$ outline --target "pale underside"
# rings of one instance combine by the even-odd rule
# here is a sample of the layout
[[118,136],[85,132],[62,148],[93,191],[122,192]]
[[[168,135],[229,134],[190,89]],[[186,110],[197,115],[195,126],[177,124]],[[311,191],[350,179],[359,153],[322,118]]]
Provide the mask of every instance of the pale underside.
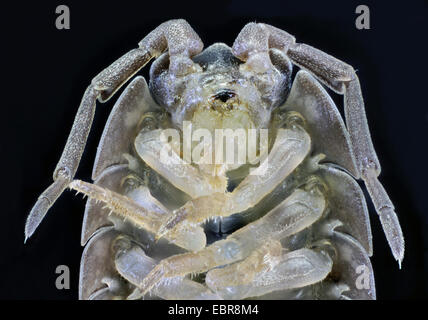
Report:
[[[401,266],[404,255],[404,238],[392,203],[378,179],[381,169],[369,132],[359,80],[351,66],[311,46],[299,43],[287,32],[262,23],[249,23],[240,32],[232,47],[217,43],[203,51],[202,41],[185,20],[170,20],[160,25],[139,43],[139,48],[129,51],[94,78],[84,95],[64,150],[53,175],[54,182],[42,193],[30,213],[25,228],[26,240],[32,235],[52,205],[67,187],[89,195],[82,230],[82,245],[86,245],[82,258],[79,295],[81,299],[128,299],[151,298],[174,299],[243,299],[247,298],[306,299],[375,299],[374,276],[369,257],[373,254],[371,230],[365,199],[356,179],[363,181],[375,207],[394,257]],[[184,120],[190,121],[195,128],[205,128],[209,132],[219,128],[269,128],[269,147],[247,157],[253,165],[229,164],[225,165],[187,164],[180,151],[182,144],[161,140],[163,129],[185,129]],[[92,177],[95,183],[73,180],[86,144],[95,111],[96,101],[105,102],[152,58],[150,90],[143,77],[136,77],[123,92],[112,111],[99,144]],[[346,126],[332,100],[322,85],[343,96]],[[175,161],[163,161],[162,152],[167,147]],[[292,65],[302,68],[292,80]],[[252,161],[260,159],[258,168]]]
[[[180,275],[163,279],[143,298],[182,299],[261,298],[276,299],[375,299],[373,272],[369,257],[372,253],[372,238],[366,204],[362,191],[349,172],[355,171],[348,134],[341,117],[328,94],[310,74],[301,70],[297,75],[288,99],[279,112],[298,111],[305,120],[305,132],[311,140],[311,148],[290,174],[252,208],[243,208],[239,214],[207,221],[204,225],[209,244],[215,244],[237,230],[245,235],[243,226],[255,224],[248,236],[260,238],[258,249],[247,257],[234,263],[226,263],[227,267],[204,272],[193,278]],[[146,112],[160,110],[151,98],[144,79],[138,76],[122,94],[112,112],[101,140],[93,175],[98,186],[126,196],[147,210],[140,215],[146,215],[146,221],[128,216],[124,221],[123,208],[109,207],[96,189],[87,203],[82,234],[82,245],[88,241],[82,260],[80,284],[80,299],[127,298],[160,261],[188,251],[182,248],[201,250],[196,243],[201,237],[201,229],[191,227],[156,241],[155,236],[163,218],[171,211],[179,208],[191,199],[192,190],[187,188],[187,194],[169,182],[167,176],[162,176],[145,163],[139,155],[138,137],[134,145],[138,123],[128,119],[141,119]],[[275,238],[267,225],[281,222],[274,216],[268,224],[259,223],[274,208],[280,210],[283,200],[297,195],[305,206],[318,214],[309,214],[300,227],[288,222],[289,231]],[[310,176],[317,176],[326,187],[322,200],[314,198],[302,189]],[[364,288],[358,287],[358,266],[367,266],[369,284]],[[238,184],[243,179],[241,173],[229,176],[229,184]],[[246,269],[259,265],[252,280],[244,279],[244,274],[253,274]],[[84,182],[74,183],[73,188],[86,193]],[[330,250],[327,256],[315,248],[327,246]],[[202,189],[200,184],[189,185],[186,181],[182,186]],[[274,256],[270,263],[274,266],[266,267],[267,256]],[[153,220],[147,219],[147,211],[155,214]],[[316,155],[325,154],[320,164]]]

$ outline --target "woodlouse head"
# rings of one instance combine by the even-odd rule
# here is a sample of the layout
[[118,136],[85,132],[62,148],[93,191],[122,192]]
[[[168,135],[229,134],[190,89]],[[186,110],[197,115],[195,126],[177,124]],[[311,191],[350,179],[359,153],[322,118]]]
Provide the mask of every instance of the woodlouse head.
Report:
[[169,112],[175,125],[181,127],[183,121],[194,119],[194,112],[205,113],[202,117],[208,122],[226,119],[225,123],[220,123],[220,127],[229,127],[231,121],[239,121],[232,126],[263,128],[268,126],[272,110],[283,102],[286,98],[290,89],[292,67],[286,56],[274,48],[270,52],[271,67],[261,73],[253,69],[233,55],[231,48],[224,44],[218,43],[211,46],[192,58],[194,65],[190,72],[180,75],[173,74],[169,68],[169,54],[164,52],[152,65],[150,73],[150,87],[155,100]]

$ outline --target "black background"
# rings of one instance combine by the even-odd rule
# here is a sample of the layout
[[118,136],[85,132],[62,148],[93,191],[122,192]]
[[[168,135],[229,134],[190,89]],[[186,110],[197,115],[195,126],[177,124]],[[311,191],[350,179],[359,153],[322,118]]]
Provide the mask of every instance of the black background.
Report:
[[[406,252],[401,272],[392,257],[373,207],[369,202],[374,244],[373,264],[379,299],[428,298],[428,203],[427,144],[428,130],[426,41],[428,10],[427,1],[390,2],[357,1],[200,1],[195,3],[155,1],[102,1],[80,2],[63,0],[2,5],[2,79],[7,82],[2,88],[2,143],[1,147],[2,171],[0,251],[0,299],[76,299],[81,248],[80,231],[85,201],[68,191],[60,198],[29,242],[23,245],[25,219],[37,197],[51,182],[52,173],[64,145],[83,92],[93,76],[134,46],[149,32],[161,23],[172,18],[184,18],[191,24],[207,46],[215,42],[224,42],[230,46],[242,27],[250,21],[269,23],[296,36],[298,42],[310,44],[354,66],[360,78],[372,135],[383,169],[381,179],[396,206],[406,241]],[[77,177],[89,181],[97,145],[105,122],[115,99],[98,107],[95,120]],[[357,30],[355,26],[355,8],[360,4],[368,4],[371,14],[371,30]],[[71,290],[55,289],[55,267],[63,263],[71,269]],[[71,30],[55,29],[55,8],[62,4],[68,5],[71,12]],[[342,105],[341,97],[334,97],[337,104]]]

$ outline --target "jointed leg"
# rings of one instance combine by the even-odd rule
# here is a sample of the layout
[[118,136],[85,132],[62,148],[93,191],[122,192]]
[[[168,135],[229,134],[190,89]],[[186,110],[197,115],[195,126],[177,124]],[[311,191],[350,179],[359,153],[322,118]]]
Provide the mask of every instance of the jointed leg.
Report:
[[[115,247],[117,248],[114,260],[116,269],[126,280],[135,285],[138,285],[144,278],[156,265],[156,261],[153,259],[147,256],[141,247],[133,243],[126,237],[121,237],[116,240]],[[154,295],[164,299],[171,299],[175,300],[180,299],[190,300],[201,299],[219,299],[219,297],[212,292],[204,285],[186,278],[176,278],[171,280],[160,283],[152,292]]]
[[25,240],[30,237],[43,219],[46,213],[72,180],[77,170],[87,139],[93,119],[97,99],[101,102],[105,102],[131,77],[153,58],[158,56],[168,48],[170,57],[170,72],[177,75],[185,74],[190,71],[193,67],[190,57],[200,52],[203,47],[201,40],[187,23],[183,20],[171,20],[161,25],[144,38],[139,44],[139,48],[130,51],[120,58],[94,78],[84,94],[72,128],[62,155],[53,174],[53,184],[43,192],[32,209],[27,219],[25,230]]
[[322,191],[322,186],[316,181],[310,180],[304,190],[298,189],[280,204],[260,219],[243,227],[223,240],[218,241],[198,252],[175,255],[161,261],[148,275],[139,286],[142,294],[150,290],[158,283],[166,278],[180,276],[184,276],[191,273],[199,273],[204,272],[216,267],[236,262],[246,258],[256,249],[260,247],[268,241],[273,240],[278,240],[299,232],[312,224],[320,218],[325,208],[325,200]]
[[284,128],[279,129],[273,146],[267,158],[249,175],[230,193],[217,193],[207,196],[201,197],[191,200],[182,207],[176,210],[170,220],[162,227],[160,236],[168,232],[182,221],[197,223],[201,223],[214,216],[220,216],[224,217],[247,210],[255,205],[268,194],[292,172],[300,164],[310,151],[310,137],[302,127],[298,116],[292,114],[286,117]]
[[225,299],[242,299],[264,295],[273,291],[299,288],[316,283],[324,279],[331,271],[333,262],[327,252],[323,251],[316,251],[305,248],[290,252],[283,248],[279,241],[269,241],[243,261],[232,264],[226,267],[212,270],[207,273],[206,280],[208,287]]
[[353,68],[347,64],[319,50],[305,44],[296,44],[294,37],[285,32],[268,25],[251,23],[244,27],[234,43],[232,50],[237,57],[252,65],[258,65],[271,66],[268,53],[270,48],[277,48],[286,53],[293,63],[310,72],[323,83],[337,93],[344,95],[344,105],[346,122],[360,176],[355,178],[362,178],[365,183],[379,215],[388,241],[395,259],[401,264],[404,254],[404,241],[400,225],[394,210],[394,206],[377,178],[381,171],[379,162],[371,140],[359,80]]
[[[162,224],[170,215],[168,211],[164,206],[151,196],[150,191],[145,187],[140,187],[134,191],[138,193],[136,196],[138,202],[128,197],[96,185],[78,180],[75,180],[68,185],[73,189],[86,195],[92,199],[105,203],[105,207],[125,219],[129,220],[137,226],[155,234],[158,232]],[[206,243],[206,239],[205,234],[202,228],[198,226],[185,223],[174,232],[169,233],[166,238],[173,243],[190,251],[198,251],[205,247]]]
[[[135,140],[135,148],[138,154],[144,161],[150,167],[169,181],[173,185],[193,198],[209,195],[215,192],[225,192],[227,185],[226,177],[216,177],[205,175],[197,168],[185,162],[175,151],[169,142],[162,138],[163,129],[157,129],[140,133]],[[169,155],[162,155],[162,151],[169,150]]]

